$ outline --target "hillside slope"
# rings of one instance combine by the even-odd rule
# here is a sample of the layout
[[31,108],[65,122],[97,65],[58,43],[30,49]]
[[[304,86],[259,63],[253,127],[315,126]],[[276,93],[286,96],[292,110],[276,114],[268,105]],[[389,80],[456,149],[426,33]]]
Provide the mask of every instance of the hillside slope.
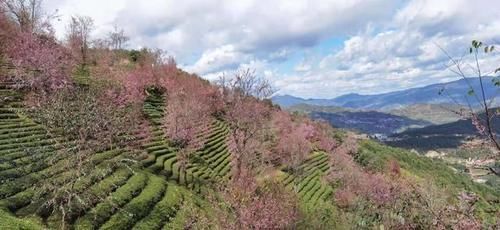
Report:
[[[152,131],[157,134],[141,148],[148,153],[144,156],[134,154],[126,149],[115,149],[93,155],[98,166],[94,174],[77,184],[82,190],[82,197],[109,197],[104,199],[95,199],[76,209],[80,211],[70,214],[71,221],[76,229],[100,228],[105,229],[180,229],[189,212],[184,212],[187,203],[193,203],[206,212],[211,212],[207,202],[202,199],[204,185],[203,181],[211,180],[220,186],[228,177],[228,153],[224,144],[225,125],[215,120],[213,127],[208,129],[205,135],[207,145],[199,153],[206,163],[193,163],[182,169],[176,165],[176,151],[155,126],[155,119],[161,118],[163,111],[163,103],[160,95],[151,95],[144,107],[144,112],[152,121]],[[54,164],[47,161],[55,152],[58,146],[52,144],[52,138],[43,136],[43,128],[21,115],[18,109],[2,105],[0,124],[0,133],[4,137],[0,144],[2,165],[0,173],[2,182],[0,189],[0,218],[5,228],[26,228],[31,229],[60,228],[59,220],[61,213],[40,209],[40,204],[44,202],[43,197],[36,196],[38,188],[32,185],[47,177],[63,177],[68,174],[59,162]],[[480,185],[476,185],[468,179],[449,170],[445,164],[437,162],[400,150],[365,141],[361,145],[355,158],[358,163],[375,171],[384,172],[385,165],[392,160],[396,160],[407,177],[432,181],[451,190],[452,194],[460,192],[464,183],[469,190],[481,195],[477,212],[490,224],[493,220],[488,213],[499,211],[498,203],[499,193]],[[321,179],[332,169],[326,153],[316,152],[300,165],[304,173],[282,171],[275,176],[289,189],[296,192],[304,204],[322,207],[329,204],[337,188]],[[359,218],[366,218],[375,222],[380,221],[375,210],[358,210],[359,207],[350,211],[337,208],[337,212],[345,213],[345,218],[355,221]],[[112,166],[115,159],[134,158],[140,161],[141,165],[119,166]],[[424,215],[419,212],[414,215]],[[370,226],[362,224],[358,226]]]
[[[210,191],[212,183],[218,187],[225,185],[231,177],[231,155],[226,143],[228,128],[222,121],[214,120],[212,125],[197,135],[205,144],[196,154],[195,160],[182,167],[178,160],[178,151],[164,135],[160,125],[165,112],[164,98],[161,94],[151,93],[144,105],[144,113],[151,122],[149,127],[151,135],[139,149],[127,148],[117,148],[93,154],[92,160],[96,165],[94,172],[76,185],[83,203],[75,204],[71,213],[65,213],[65,219],[77,229],[161,229],[181,229],[189,213],[181,208],[192,204],[206,212],[210,212],[206,202],[202,198],[204,193]],[[3,183],[0,187],[0,217],[5,228],[16,227],[33,229],[40,228],[56,229],[61,227],[62,214],[56,210],[45,210],[42,205],[50,200],[46,197],[37,194],[43,191],[36,186],[48,177],[60,179],[72,175],[72,169],[64,168],[66,159],[58,157],[58,149],[71,147],[58,144],[59,137],[46,136],[45,128],[37,124],[23,113],[23,109],[16,107],[23,97],[18,96],[16,100],[2,103],[0,110],[0,134],[3,138],[0,142],[0,179]],[[311,204],[322,202],[332,196],[333,189],[322,182],[321,177],[329,168],[328,159],[324,153],[315,152],[300,167],[305,170],[300,177],[290,173],[282,172],[276,179],[290,190],[296,190],[303,201]],[[14,90],[2,83],[5,93],[16,94]],[[134,165],[131,160],[139,162]]]
[[[183,202],[196,202],[193,193],[180,185],[193,184],[185,175],[191,175],[185,171],[170,170],[171,177],[174,181],[169,182],[168,178],[153,174],[154,170],[146,168],[150,161],[162,156],[160,152],[169,149],[156,142],[152,142],[143,146],[148,152],[149,157],[144,159],[143,155],[130,148],[117,148],[93,154],[92,159],[96,166],[92,174],[75,184],[75,189],[79,190],[82,203],[75,203],[71,213],[65,213],[67,221],[79,229],[101,228],[106,229],[148,229],[160,228],[174,222],[178,218],[184,218],[177,214]],[[56,229],[61,228],[61,217],[62,213],[57,210],[48,210],[43,207],[49,198],[37,193],[43,192],[43,187],[38,186],[41,182],[49,177],[64,181],[65,177],[71,176],[74,169],[64,167],[66,159],[58,157],[57,151],[61,148],[71,148],[71,143],[60,143],[61,137],[55,137],[47,136],[44,128],[23,115],[22,110],[12,107],[12,103],[3,103],[0,110],[0,132],[3,138],[0,144],[0,179],[2,183],[0,187],[0,203],[1,211],[0,216],[3,229],[30,229],[45,228]],[[140,164],[128,164],[121,161],[131,159],[144,162]],[[175,161],[171,167],[175,168]],[[153,149],[158,151],[148,151]]]

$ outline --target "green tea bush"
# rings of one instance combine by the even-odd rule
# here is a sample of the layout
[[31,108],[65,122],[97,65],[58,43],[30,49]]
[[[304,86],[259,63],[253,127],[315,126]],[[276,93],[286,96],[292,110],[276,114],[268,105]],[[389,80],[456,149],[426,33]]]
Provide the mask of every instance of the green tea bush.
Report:
[[161,198],[164,195],[166,187],[166,182],[161,178],[153,175],[149,175],[149,180],[147,185],[141,193],[127,204],[117,213],[112,216],[100,229],[131,229],[136,222],[148,214],[151,209]]

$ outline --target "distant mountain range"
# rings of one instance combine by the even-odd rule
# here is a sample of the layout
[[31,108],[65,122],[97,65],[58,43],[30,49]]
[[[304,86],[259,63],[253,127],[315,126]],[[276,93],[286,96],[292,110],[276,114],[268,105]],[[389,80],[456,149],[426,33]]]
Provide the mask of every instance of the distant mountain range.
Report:
[[[438,129],[441,127],[431,125],[440,125],[456,121],[462,118],[453,111],[458,111],[470,104],[475,107],[479,105],[476,96],[467,94],[472,89],[479,93],[480,86],[477,79],[462,79],[452,82],[428,85],[428,86],[381,94],[371,95],[348,94],[332,99],[305,99],[287,95],[272,97],[273,102],[290,111],[308,114],[311,118],[325,120],[335,127],[355,130],[369,134],[380,134],[388,136],[402,132],[408,129],[422,128],[428,126]],[[492,77],[485,77],[484,81],[487,98],[493,98],[499,93],[500,89],[494,85]],[[453,128],[465,125],[468,122],[460,121],[456,124],[452,124]],[[446,90],[444,95],[438,95],[442,88]],[[498,100],[492,106],[498,106],[500,100]]]
[[[446,83],[434,84],[422,87],[380,94],[371,95],[349,94],[331,99],[305,99],[288,95],[276,96],[272,98],[273,102],[285,108],[300,104],[304,104],[324,106],[333,106],[356,109],[367,110],[388,110],[402,108],[410,105],[421,104],[453,104],[468,105],[469,103],[474,106],[478,105],[478,101],[476,100],[474,95],[467,95],[471,88],[479,95],[480,84],[477,79],[470,78],[466,80],[464,79]],[[484,80],[485,92],[488,98],[496,97],[500,89],[492,83],[493,77],[486,77]],[[445,94],[439,95],[440,89],[446,89]]]

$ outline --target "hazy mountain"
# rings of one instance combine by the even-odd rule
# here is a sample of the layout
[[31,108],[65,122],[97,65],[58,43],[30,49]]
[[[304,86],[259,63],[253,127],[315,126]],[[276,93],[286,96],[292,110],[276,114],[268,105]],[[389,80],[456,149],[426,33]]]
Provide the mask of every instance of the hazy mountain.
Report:
[[[477,136],[478,132],[470,119],[462,119],[457,121],[439,125],[432,125],[421,128],[411,129],[391,136],[390,141],[387,141],[387,144],[399,147],[411,148],[427,150],[431,149],[448,148],[457,148],[462,142],[470,137]],[[492,120],[493,127],[496,133],[500,133],[500,116],[495,116]],[[496,111],[498,109],[492,109],[492,111]]]
[[295,105],[304,104],[322,106],[334,106],[334,101],[333,103],[331,99],[305,99],[288,95],[279,95],[272,97],[272,99],[273,103],[277,104],[285,108],[287,108]]
[[402,116],[386,113],[374,111],[364,111],[334,106],[325,106],[305,104],[298,104],[285,108],[291,112],[297,112],[309,115],[312,119],[328,121],[332,126],[342,128],[354,130],[369,134],[379,134],[390,135],[394,133],[403,131],[410,128],[422,127],[433,124],[429,122],[416,119],[412,119]]
[[364,111],[352,112],[346,111],[344,112],[331,113],[323,112],[311,112],[310,117],[314,119],[320,119],[328,121],[332,126],[360,131],[369,134],[380,134],[389,135],[410,128],[422,127],[430,125],[431,123],[424,121],[410,119],[405,117],[388,114],[380,112],[370,111]]
[[336,106],[324,106],[305,104],[296,104],[298,105],[294,105],[287,108],[288,111],[293,112],[305,113],[308,114],[314,112],[336,113],[339,112],[352,111],[352,109],[345,108]]
[[301,98],[288,95],[280,95],[272,97],[272,100],[274,104],[277,104],[283,107],[288,107],[300,104],[308,104],[307,101],[307,100]]
[[[381,94],[371,95],[349,94],[332,99],[304,99],[287,95],[281,96],[276,96],[272,98],[273,102],[283,107],[288,107],[299,104],[306,104],[328,106],[337,106],[349,108],[371,110],[387,110],[400,108],[411,105],[420,104],[433,104],[456,103],[463,105],[470,103],[473,105],[479,105],[474,95],[467,95],[471,87],[479,94],[479,82],[475,79],[470,79],[466,80],[462,79],[455,81],[446,83],[434,84],[422,87],[404,90]],[[499,90],[492,82],[493,78],[484,78],[485,87],[485,91],[488,98],[495,97]],[[439,91],[444,88],[446,89],[446,95],[439,95]]]
[[443,124],[453,122],[461,119],[461,116],[456,113],[456,111],[459,111],[465,107],[451,104],[416,104],[401,108],[393,109],[386,112],[395,115],[407,117],[411,119],[418,120],[424,120],[430,122],[434,124]]

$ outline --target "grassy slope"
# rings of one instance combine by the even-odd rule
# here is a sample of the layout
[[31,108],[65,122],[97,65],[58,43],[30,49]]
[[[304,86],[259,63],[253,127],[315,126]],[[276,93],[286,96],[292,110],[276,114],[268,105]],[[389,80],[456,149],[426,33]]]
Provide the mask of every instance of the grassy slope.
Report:
[[39,224],[28,220],[24,220],[17,218],[7,211],[3,209],[0,209],[0,229],[32,229],[34,230],[39,229],[43,229],[43,227]]
[[457,194],[462,191],[467,190],[479,195],[480,199],[477,205],[476,214],[482,219],[490,223],[494,223],[497,214],[500,213],[500,191],[496,191],[490,187],[481,184],[475,183],[468,177],[464,174],[456,173],[449,165],[442,161],[419,156],[411,152],[402,149],[389,147],[372,141],[363,141],[359,152],[355,160],[360,164],[372,170],[379,171],[383,171],[387,164],[391,160],[397,160],[403,170],[405,170],[409,175],[414,177],[419,180],[425,180],[430,181],[450,194]]

